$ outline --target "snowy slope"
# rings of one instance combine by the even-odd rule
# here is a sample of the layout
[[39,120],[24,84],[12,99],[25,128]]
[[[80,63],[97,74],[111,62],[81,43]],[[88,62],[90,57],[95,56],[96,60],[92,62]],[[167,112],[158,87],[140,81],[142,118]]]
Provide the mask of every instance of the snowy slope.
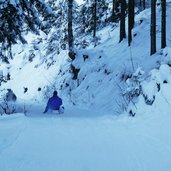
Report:
[[[83,106],[91,106],[96,108],[109,109],[115,112],[120,112],[120,108],[118,105],[122,100],[119,86],[123,87],[123,83],[120,78],[121,78],[123,74],[132,73],[139,67],[143,69],[147,75],[150,70],[158,66],[164,58],[160,49],[160,17],[161,15],[159,6],[157,9],[157,40],[158,44],[157,47],[158,51],[156,55],[149,56],[150,52],[150,9],[145,10],[136,16],[136,22],[133,32],[135,36],[132,43],[131,48],[128,48],[127,39],[120,43],[118,38],[119,28],[116,26],[108,26],[99,31],[97,35],[100,36],[99,45],[94,48],[94,44],[89,40],[92,40],[91,36],[76,38],[80,41],[84,38],[90,45],[85,49],[76,49],[77,54],[76,59],[72,63],[76,68],[80,68],[80,71],[78,75],[78,81],[72,80],[73,75],[72,75],[70,67],[71,63],[68,59],[67,55],[67,51],[64,50],[57,54],[46,56],[45,52],[45,48],[47,48],[46,37],[45,35],[40,35],[39,38],[44,39],[38,43],[34,43],[35,36],[29,34],[28,36],[30,44],[22,47],[20,44],[13,47],[13,52],[15,55],[15,59],[11,61],[11,65],[5,67],[10,69],[11,77],[11,81],[1,87],[1,89],[13,87],[12,88],[19,98],[24,99],[34,99],[42,101],[44,94],[47,90],[52,89],[51,92],[56,88],[66,103],[67,102]],[[168,3],[167,12],[167,45],[170,46],[170,22],[171,12],[169,9],[171,3]],[[35,57],[32,62],[28,62],[29,55],[33,50]],[[89,57],[84,62],[83,55],[88,55]],[[24,94],[24,87],[28,87],[28,91]],[[132,67],[131,56],[132,58],[134,67]],[[42,91],[37,91],[40,87]],[[141,24],[140,20],[144,20]]]
[[[123,74],[131,74],[136,71],[137,68],[140,67],[144,70],[146,76],[148,76],[150,70],[154,68],[159,67],[160,63],[163,63],[164,57],[160,49],[160,29],[161,31],[160,22],[160,18],[161,14],[158,6],[157,13],[157,47],[158,51],[156,55],[150,56],[150,9],[145,10],[136,16],[136,20],[135,27],[133,33],[135,36],[132,43],[131,48],[128,48],[127,39],[120,43],[118,38],[119,28],[114,26],[114,29],[111,25],[97,32],[100,39],[99,44],[95,49],[93,43],[90,42],[90,47],[84,50],[77,50],[77,59],[72,63],[76,68],[80,68],[80,71],[78,75],[78,82],[70,81],[70,77],[67,81],[68,76],[64,75],[62,80],[57,80],[61,85],[63,81],[73,86],[69,87],[64,87],[62,91],[65,91],[71,89],[71,100],[76,104],[85,103],[83,104],[99,108],[111,109],[115,112],[119,110],[117,103],[123,100],[120,99],[121,95],[120,89],[123,85],[121,78]],[[169,9],[167,12],[167,33],[168,37],[167,41],[167,45],[170,46],[170,39],[169,37],[170,33],[169,29],[171,24],[170,21],[171,13]],[[83,55],[87,55],[90,57],[84,61],[83,56]],[[134,66],[132,68],[132,63],[131,58],[132,58]],[[144,20],[141,24],[140,20]],[[89,38],[85,38],[88,42]],[[62,69],[67,71],[67,69],[63,68]],[[170,6],[168,3],[168,10]]]

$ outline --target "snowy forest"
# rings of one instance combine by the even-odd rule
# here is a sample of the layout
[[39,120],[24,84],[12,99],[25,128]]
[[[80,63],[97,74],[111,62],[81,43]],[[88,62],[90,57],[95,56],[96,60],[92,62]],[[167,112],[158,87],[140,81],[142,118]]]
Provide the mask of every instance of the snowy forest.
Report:
[[0,0],[0,171],[120,171],[171,171],[171,136],[170,132],[171,126],[171,10],[171,0]]

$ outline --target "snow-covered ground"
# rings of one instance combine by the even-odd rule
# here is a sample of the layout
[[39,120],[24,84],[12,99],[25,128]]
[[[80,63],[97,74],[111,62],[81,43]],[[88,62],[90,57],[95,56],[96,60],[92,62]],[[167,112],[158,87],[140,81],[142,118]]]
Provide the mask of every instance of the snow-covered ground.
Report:
[[96,171],[111,171],[115,170],[120,171],[170,171],[171,165],[171,136],[167,133],[170,129],[171,118],[171,114],[163,114],[159,113],[154,115],[153,113],[147,114],[133,118],[122,115],[118,117],[105,113],[98,116],[100,112],[96,111],[83,110],[76,108],[70,108],[66,110],[65,114],[58,115],[54,114],[41,114],[40,106],[32,106],[32,109],[27,116],[20,114],[0,117],[0,171],[28,171],[32,170],[41,171],[58,171]]

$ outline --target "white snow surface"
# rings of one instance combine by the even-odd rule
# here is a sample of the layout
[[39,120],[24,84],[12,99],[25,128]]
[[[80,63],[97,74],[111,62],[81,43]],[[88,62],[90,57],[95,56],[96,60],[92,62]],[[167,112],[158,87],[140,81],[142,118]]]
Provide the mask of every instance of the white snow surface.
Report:
[[54,171],[58,170],[63,171],[92,171],[96,170],[101,171],[111,171],[115,170],[122,171],[170,171],[171,165],[171,136],[168,136],[168,130],[170,130],[171,115],[158,112],[159,113],[151,113],[132,118],[124,115],[117,117],[106,113],[100,114],[99,111],[85,110],[74,108],[67,109],[64,114],[59,115],[53,114],[41,114],[41,106],[31,106],[30,113],[26,116],[19,114],[0,117],[0,171],[28,171],[32,170],[41,171],[45,171],[49,170]]
[[[1,97],[5,94],[7,88],[12,88],[18,98],[18,105],[26,107],[27,114],[19,113],[11,115],[4,115],[0,116],[0,171],[107,171],[171,171],[171,137],[170,133],[171,125],[171,114],[170,110],[171,102],[171,37],[170,29],[171,23],[171,8],[170,0],[167,0],[167,47],[160,51],[160,18],[161,14],[160,7],[157,8],[157,53],[150,57],[150,9],[147,9],[136,16],[135,28],[132,30],[135,36],[132,43],[131,48],[128,48],[127,39],[120,43],[118,36],[119,28],[110,26],[104,28],[97,33],[100,38],[99,43],[96,47],[89,40],[90,36],[77,38],[87,40],[90,46],[85,49],[76,49],[77,57],[71,64],[81,69],[78,76],[78,81],[72,80],[72,76],[69,69],[71,62],[68,60],[67,51],[63,50],[59,55],[54,55],[54,62],[50,67],[46,64],[51,62],[51,56],[45,55],[46,41],[47,38],[42,32],[39,37],[32,34],[27,34],[28,45],[14,45],[13,50],[14,60],[10,60],[10,65],[0,64],[0,72],[5,76],[10,70],[11,80],[1,85]],[[155,100],[151,105],[147,105],[142,94],[138,98],[135,104],[130,103],[127,108],[136,113],[135,117],[130,117],[126,111],[121,114],[122,108],[122,102],[121,89],[126,90],[126,82],[121,80],[122,74],[132,74],[142,70],[143,74],[141,80],[142,91],[151,100],[155,95]],[[45,96],[50,96],[53,90],[54,84],[63,100],[65,108],[64,114],[42,114],[46,104]],[[42,37],[42,42],[35,47],[39,50],[34,50],[36,56],[32,62],[28,62],[28,54],[33,52],[34,40]],[[70,83],[70,87],[59,88],[64,83]],[[84,61],[82,55],[89,55],[89,58]],[[44,94],[47,85],[52,88]],[[28,91],[24,94],[24,87],[28,87]],[[155,85],[160,84],[160,89],[161,90]],[[40,87],[43,91],[37,91]],[[131,58],[134,60],[132,65]],[[144,21],[140,24],[141,19]]]

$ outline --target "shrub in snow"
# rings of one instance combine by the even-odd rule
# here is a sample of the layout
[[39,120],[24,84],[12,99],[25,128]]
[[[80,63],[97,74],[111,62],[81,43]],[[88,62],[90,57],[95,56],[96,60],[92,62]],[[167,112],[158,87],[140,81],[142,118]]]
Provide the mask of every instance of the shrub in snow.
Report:
[[[143,77],[144,72],[139,68],[138,68],[134,74],[130,75],[128,75],[128,77],[125,77],[127,78],[129,79],[126,80],[127,88],[123,93],[124,98],[125,97],[129,104],[131,102],[135,104],[137,100],[137,98],[142,92],[141,81],[142,83]],[[125,78],[124,76],[124,80]]]
[[121,72],[120,79],[121,81],[125,81],[125,82],[130,78],[132,77],[132,73],[125,71],[122,73]]
[[[7,114],[22,113],[26,113],[26,110],[24,105],[20,105],[17,101],[16,102],[17,98],[16,96],[11,89],[8,89],[8,91],[4,96],[3,94],[0,100],[0,112],[1,116],[3,114]],[[1,93],[3,93],[2,91]]]
[[24,115],[27,111],[27,108],[26,110],[25,105],[22,105],[16,102],[8,102],[4,100],[5,101],[1,101],[0,104],[0,113],[1,115],[6,114],[11,115],[9,114],[20,113],[24,113]]
[[5,77],[3,76],[3,72],[0,71],[0,86],[2,82],[5,82],[6,84],[7,81]]
[[168,101],[160,90],[163,89],[163,87],[167,87],[166,83],[167,84],[169,84],[171,80],[171,69],[168,65],[164,64],[160,66],[159,69],[153,69],[148,76],[149,77],[145,79],[143,75],[143,72],[139,69],[133,74],[131,78],[130,78],[126,81],[127,85],[127,87],[123,94],[123,95],[127,101],[127,110],[131,116],[134,116],[139,108],[141,108],[142,105],[146,106],[147,105],[153,105],[153,104],[156,100],[156,98],[161,98],[161,94],[166,102],[168,103]]
[[[126,89],[123,93],[123,95],[126,101],[127,107],[127,111],[129,112],[130,116],[135,116],[136,112],[135,111],[137,107],[136,106],[136,105],[138,101],[140,96],[143,97],[145,104],[150,105],[152,105],[155,99],[155,93],[157,89],[157,85],[156,82],[150,82],[150,83],[145,81],[144,78],[144,72],[140,69],[142,68],[138,68],[132,75],[130,74],[125,75],[127,76],[122,76],[124,81],[125,78],[126,80],[127,87]],[[131,103],[131,108],[130,106]],[[147,85],[148,83],[148,87]]]
[[0,103],[0,107],[1,107],[0,111],[1,115],[4,114],[11,114],[16,113],[16,107],[15,103],[11,102],[8,102],[4,100],[4,101]]
[[165,63],[171,67],[171,47],[167,47],[161,50],[161,55],[163,55],[163,59],[164,63]]

